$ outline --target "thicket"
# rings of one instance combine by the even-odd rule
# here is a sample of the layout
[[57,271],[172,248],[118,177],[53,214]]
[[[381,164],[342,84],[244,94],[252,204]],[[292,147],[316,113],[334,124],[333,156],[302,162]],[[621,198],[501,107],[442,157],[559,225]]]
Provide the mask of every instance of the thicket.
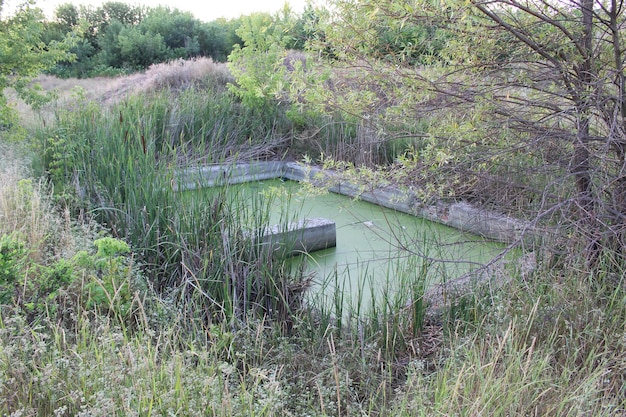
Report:
[[[332,115],[347,122],[359,139],[357,153],[348,157],[337,150],[325,158],[352,161],[356,166],[387,167],[384,181],[403,182],[417,189],[424,202],[445,199],[472,201],[495,210],[525,218],[548,235],[557,237],[543,247],[552,259],[573,260],[582,255],[588,258],[590,272],[603,265],[596,262],[606,252],[619,272],[624,261],[624,115],[624,10],[621,3],[569,2],[555,6],[545,1],[538,5],[514,1],[433,4],[429,2],[362,1],[334,0],[333,7],[319,11],[316,34],[307,44],[306,53],[299,56],[293,71],[283,71],[283,78],[251,70],[233,74],[246,95],[258,97],[259,85],[272,89],[262,95],[281,99],[292,104],[292,113],[304,118],[312,114]],[[287,48],[274,41],[271,54],[283,60],[290,56]],[[253,62],[253,57],[235,53],[231,55],[245,69],[245,62]],[[397,146],[390,158],[380,158],[392,143]]]
[[245,230],[261,232],[267,223],[271,202],[260,199],[249,201],[231,193],[224,187],[193,193],[182,192],[187,179],[177,175],[179,169],[206,165],[272,157],[283,152],[287,134],[273,117],[246,109],[218,82],[209,80],[181,90],[159,89],[128,97],[107,109],[92,102],[81,102],[75,109],[59,111],[53,125],[38,132],[41,169],[55,186],[55,196],[77,214],[86,216],[107,225],[114,237],[127,241],[138,251],[137,255],[153,288],[162,293],[176,292],[178,297],[196,311],[201,311],[205,322],[245,320],[248,314],[264,314],[287,322],[299,306],[301,289],[306,283],[280,259],[274,260],[271,252],[251,243],[259,237]]
[[[237,32],[247,16],[229,20],[222,18],[209,22],[202,22],[190,13],[167,7],[146,7],[119,2],[111,1],[96,7],[66,3],[58,6],[51,21],[45,23],[45,42],[56,41],[71,35],[74,39],[74,45],[71,49],[74,58],[58,64],[50,73],[62,77],[84,77],[121,74],[147,69],[150,65],[180,59],[187,59],[195,57],[209,57],[218,62],[224,62],[235,47],[243,43]],[[288,12],[281,17],[268,14],[258,14],[262,18],[286,28],[285,22],[289,21],[286,36],[291,37],[290,48],[303,48],[305,40],[310,36],[308,22],[313,18],[314,10],[310,8],[301,16]]]
[[96,7],[66,3],[58,6],[51,21],[46,23],[46,40],[55,40],[71,34],[75,39],[75,44],[71,50],[76,59],[58,64],[50,73],[64,77],[83,77],[99,75],[126,73],[144,69],[153,64],[181,58],[188,58],[200,56],[210,57],[217,61],[225,60],[232,47],[238,40],[235,34],[238,22],[222,19],[206,23],[197,19],[190,13],[161,6],[150,8],[118,2],[108,2]]
[[[227,186],[195,194],[180,191],[184,179],[175,176],[175,169],[217,162],[224,163],[283,155],[290,143],[288,137],[293,125],[279,106],[246,107],[225,85],[211,77],[177,85],[162,83],[165,87],[131,96],[108,108],[77,98],[70,109],[58,109],[54,125],[43,126],[37,133],[36,160],[48,181],[55,184],[53,200],[78,218],[98,220],[115,238],[96,239],[93,251],[63,257],[67,279],[57,285],[33,316],[46,324],[34,338],[19,338],[25,347],[47,334],[70,333],[69,343],[81,355],[109,356],[92,338],[94,330],[117,339],[130,352],[137,346],[149,346],[157,356],[203,351],[206,356],[187,369],[186,359],[177,366],[180,371],[179,387],[154,404],[148,399],[162,389],[171,391],[169,376],[160,383],[153,371],[134,369],[142,377],[129,379],[138,388],[148,383],[151,394],[141,395],[126,405],[114,399],[120,391],[104,388],[113,373],[125,365],[91,364],[97,378],[87,378],[80,367],[69,366],[63,378],[69,383],[54,390],[54,395],[28,402],[22,389],[16,391],[6,409],[15,410],[27,404],[43,413],[55,410],[72,413],[78,410],[166,409],[177,401],[181,410],[196,410],[202,396],[201,406],[226,416],[238,412],[272,415],[289,411],[305,412],[321,397],[323,413],[363,407],[349,397],[373,397],[364,407],[375,409],[375,399],[386,395],[401,372],[391,365],[407,348],[408,338],[419,334],[423,304],[416,301],[416,314],[411,314],[408,297],[421,294],[423,280],[405,271],[411,291],[388,295],[368,316],[365,306],[345,325],[336,318],[345,316],[341,293],[335,294],[336,303],[328,309],[303,301],[310,281],[292,259],[288,262],[252,241],[259,239],[245,230],[260,231],[266,226],[272,201],[268,195],[252,199],[230,194]],[[361,389],[339,379],[338,349],[358,341],[361,348],[341,359],[354,377],[368,382]],[[82,304],[63,303],[62,311],[78,313],[57,319],[46,306],[59,302],[54,291],[75,294],[77,286],[88,291],[77,295]],[[129,261],[138,278],[121,282],[112,278]],[[199,384],[197,391],[189,386],[201,373],[215,379],[217,385]],[[225,392],[241,384],[240,376],[255,394],[235,393],[232,397]],[[7,306],[19,305],[22,295],[11,292],[6,301]],[[21,313],[5,323],[8,333],[21,322]],[[79,268],[96,268],[96,284],[90,284],[91,276]],[[313,380],[303,376],[314,368],[321,375]],[[128,241],[133,251],[128,259],[123,241]],[[209,400],[216,395],[229,400],[220,404]],[[36,366],[50,367],[44,354]],[[19,278],[26,266],[10,270]],[[140,362],[149,367],[156,365],[145,356]],[[43,275],[34,275],[33,282],[46,282]],[[334,374],[321,371],[333,362]],[[264,363],[270,354],[278,367]],[[330,337],[331,346],[317,339]],[[69,390],[83,395],[64,395]],[[53,343],[45,349],[59,350]],[[6,356],[7,360],[21,360],[15,356]],[[301,344],[312,347],[304,353]],[[13,289],[13,281],[2,288]],[[32,389],[39,391],[39,385],[33,382]],[[326,388],[333,380],[336,388]],[[132,275],[127,268],[120,273]]]

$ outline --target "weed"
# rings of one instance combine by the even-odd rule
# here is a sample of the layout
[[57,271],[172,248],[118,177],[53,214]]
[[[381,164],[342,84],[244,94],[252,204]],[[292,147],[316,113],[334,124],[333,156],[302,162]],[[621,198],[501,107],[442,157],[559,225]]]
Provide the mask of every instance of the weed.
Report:
[[11,302],[13,298],[13,294],[15,287],[19,287],[20,282],[18,276],[23,267],[27,253],[23,243],[9,236],[5,235],[0,238],[0,303],[5,304]]

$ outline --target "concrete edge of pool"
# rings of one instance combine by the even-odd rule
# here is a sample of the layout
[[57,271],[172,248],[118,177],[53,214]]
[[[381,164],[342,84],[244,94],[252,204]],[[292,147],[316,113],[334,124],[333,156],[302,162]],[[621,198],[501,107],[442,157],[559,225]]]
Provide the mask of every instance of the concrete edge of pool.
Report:
[[531,223],[493,212],[478,208],[466,202],[450,203],[439,202],[432,205],[424,205],[415,194],[393,187],[388,187],[372,190],[365,190],[354,184],[341,180],[335,173],[293,162],[273,161],[256,161],[250,163],[204,166],[184,169],[177,172],[179,183],[177,190],[184,190],[280,178],[296,181],[311,181],[322,186],[327,186],[331,192],[352,197],[398,211],[433,221],[496,241],[508,244],[521,241],[532,244],[540,240],[547,233],[533,227]]
[[261,245],[268,247],[271,252],[280,253],[285,256],[290,256],[302,253],[309,253],[334,247],[336,246],[336,225],[334,221],[322,218],[308,218],[295,222],[291,222],[286,225],[275,225],[266,227],[260,234],[259,239]]

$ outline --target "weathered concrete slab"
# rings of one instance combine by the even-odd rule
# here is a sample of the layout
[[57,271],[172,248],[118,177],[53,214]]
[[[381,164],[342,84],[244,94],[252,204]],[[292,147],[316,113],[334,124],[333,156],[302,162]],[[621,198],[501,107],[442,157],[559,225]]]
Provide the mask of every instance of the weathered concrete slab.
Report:
[[466,203],[457,203],[449,205],[446,222],[447,225],[491,238],[506,242],[513,242],[522,238],[522,232],[528,227],[525,223],[507,216],[481,210]]
[[505,243],[513,243],[524,237],[527,243],[538,239],[537,233],[530,227],[529,223],[497,213],[480,209],[464,202],[450,204],[442,203],[426,206],[420,200],[414,193],[394,187],[388,187],[371,190],[343,181],[333,173],[327,173],[316,167],[305,167],[298,164],[285,164],[285,178],[301,181],[307,180],[315,184],[327,187],[329,191],[365,201],[398,211],[441,223],[460,230],[476,234],[483,237]]
[[296,181],[309,181],[315,185],[326,187],[329,191],[365,201],[405,213],[421,217],[494,240],[506,243],[513,243],[523,238],[528,244],[539,240],[544,233],[532,228],[529,223],[493,212],[480,209],[464,202],[449,204],[441,202],[433,205],[425,205],[414,193],[394,187],[386,187],[371,190],[342,180],[337,174],[315,167],[293,162],[270,161],[247,164],[237,164],[192,168],[179,171],[180,190],[207,187],[229,183],[238,183],[277,178],[283,178]]
[[279,178],[283,177],[284,163],[279,161],[260,162],[245,164],[240,164],[218,165],[188,168],[178,171],[177,175],[179,179],[178,184],[178,190],[185,190],[218,186],[228,184],[233,184],[270,179]]
[[301,164],[293,162],[286,162],[283,166],[283,171],[282,176],[286,179],[300,182],[309,179],[310,174],[307,168]]
[[267,226],[260,234],[260,244],[272,251],[284,256],[290,256],[304,253],[308,253],[329,248],[336,246],[336,225],[334,221],[321,218],[308,218],[303,220],[282,225]]

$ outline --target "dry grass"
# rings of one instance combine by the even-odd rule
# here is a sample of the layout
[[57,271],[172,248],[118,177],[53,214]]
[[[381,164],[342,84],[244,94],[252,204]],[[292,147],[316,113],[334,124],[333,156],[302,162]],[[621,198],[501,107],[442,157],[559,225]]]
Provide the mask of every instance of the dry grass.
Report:
[[79,225],[71,219],[68,209],[63,210],[55,206],[50,188],[43,179],[37,180],[29,176],[28,158],[15,143],[6,142],[4,138],[0,136],[0,153],[5,157],[0,160],[0,236],[5,235],[15,236],[29,247],[29,255],[35,262],[42,262],[46,259],[53,259],[63,256],[70,256],[78,250],[83,249],[86,245],[81,236],[76,234],[76,230],[79,226],[84,233],[92,233],[96,224],[85,224]]
[[233,80],[225,63],[217,63],[208,58],[204,57],[188,60],[178,60],[166,63],[152,65],[144,72],[116,78],[108,90],[99,96],[100,101],[107,104],[116,103],[130,94],[143,93],[167,88],[175,90],[184,88],[199,84],[205,84],[225,85]]
[[63,79],[48,75],[41,75],[35,80],[45,92],[55,91],[58,98],[53,102],[36,112],[11,92],[8,95],[10,103],[15,107],[20,115],[22,124],[28,127],[37,125],[42,122],[49,123],[53,120],[55,110],[59,108],[71,108],[74,103],[80,100],[95,101],[108,105],[119,102],[131,94],[154,91],[162,88],[181,89],[200,84],[218,86],[224,86],[233,80],[225,63],[217,63],[210,59],[205,57],[188,60],[177,60],[172,62],[153,65],[144,72],[112,78],[106,77],[99,77],[84,79]]
[[17,97],[15,93],[11,90],[7,91],[7,97],[11,105],[15,107],[20,117],[21,124],[27,128],[39,126],[42,123],[50,123],[54,118],[55,109],[69,107],[78,100],[78,96],[81,96],[88,100],[97,100],[113,91],[115,91],[120,82],[118,78],[111,78],[101,77],[86,79],[62,79],[54,76],[41,74],[34,82],[40,85],[44,92],[55,92],[57,99],[45,106],[39,110],[35,111],[22,100]]
[[141,88],[143,90],[150,90],[162,88],[183,88],[199,82],[205,82],[209,81],[219,85],[225,85],[230,82],[235,82],[225,63],[217,63],[209,58],[203,57],[189,60],[177,60],[172,62],[153,65],[143,74],[146,78]]
[[13,147],[5,143],[0,142],[0,149],[6,157],[0,169],[0,235],[14,235],[27,242],[29,247],[33,248],[33,253],[36,258],[41,259],[44,251],[46,238],[58,223],[54,217],[50,215],[51,211],[49,206],[41,191],[41,183],[35,183],[29,179],[25,179],[27,170]]

